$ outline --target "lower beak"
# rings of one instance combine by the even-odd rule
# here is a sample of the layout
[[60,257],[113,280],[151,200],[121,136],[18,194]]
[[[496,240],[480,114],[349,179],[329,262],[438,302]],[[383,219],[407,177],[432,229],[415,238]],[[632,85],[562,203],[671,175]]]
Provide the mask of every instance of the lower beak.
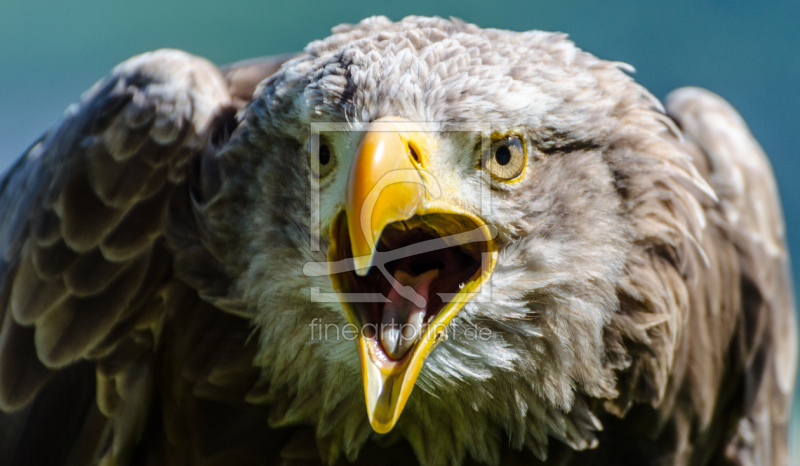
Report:
[[[395,118],[385,118],[372,123],[355,154],[348,177],[345,208],[335,219],[331,227],[330,265],[350,261],[351,272],[330,269],[332,285],[339,294],[348,321],[359,329],[356,339],[359,353],[368,415],[372,428],[379,433],[389,432],[395,425],[406,404],[427,356],[445,335],[446,326],[489,278],[496,262],[497,252],[494,238],[496,231],[479,217],[448,202],[448,196],[424,168],[438,141],[412,122]],[[386,268],[386,259],[378,249],[385,227],[399,223],[407,228],[416,224],[436,233],[440,239],[425,242],[426,247],[446,247],[480,244],[480,264],[460,288],[455,289],[435,312],[427,316],[416,339],[406,351],[394,359],[388,356],[380,340],[380,331],[370,324],[381,323],[381,318],[370,320],[364,303],[350,299],[371,270],[378,269],[391,280]],[[414,301],[420,285],[400,286],[396,280],[392,286],[402,295],[416,303],[414,309],[425,308]],[[386,311],[385,303],[378,303],[371,308],[377,316]],[[429,281],[438,274],[430,272],[424,276]]]

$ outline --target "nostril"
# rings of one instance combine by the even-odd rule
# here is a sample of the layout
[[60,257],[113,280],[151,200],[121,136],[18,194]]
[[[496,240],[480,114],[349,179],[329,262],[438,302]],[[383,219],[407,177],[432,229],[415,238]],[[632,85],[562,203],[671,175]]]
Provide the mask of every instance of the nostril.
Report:
[[409,144],[408,146],[409,152],[414,161],[419,164],[420,162],[420,158],[417,150],[413,145]]

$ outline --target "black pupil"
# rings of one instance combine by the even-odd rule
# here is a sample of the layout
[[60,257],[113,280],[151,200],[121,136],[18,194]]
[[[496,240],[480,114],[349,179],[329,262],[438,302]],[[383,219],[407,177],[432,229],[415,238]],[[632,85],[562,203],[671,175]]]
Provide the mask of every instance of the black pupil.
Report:
[[498,147],[495,154],[495,158],[496,162],[500,165],[506,165],[510,162],[511,158],[511,153],[509,147],[505,145]]
[[328,146],[326,145],[321,145],[319,151],[319,159],[320,165],[326,165],[329,163],[330,159],[330,150]]

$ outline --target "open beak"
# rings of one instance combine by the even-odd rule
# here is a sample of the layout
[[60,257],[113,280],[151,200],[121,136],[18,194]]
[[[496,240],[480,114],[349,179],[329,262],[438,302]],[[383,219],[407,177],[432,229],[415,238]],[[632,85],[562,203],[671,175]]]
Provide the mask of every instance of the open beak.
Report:
[[348,321],[359,329],[356,338],[359,353],[368,415],[373,429],[379,433],[386,433],[394,427],[406,403],[427,356],[445,335],[445,327],[489,278],[497,260],[496,230],[477,216],[447,201],[452,198],[425,168],[438,143],[436,137],[425,132],[417,124],[397,118],[383,118],[371,125],[357,150],[348,174],[345,208],[332,222],[329,258],[332,285],[339,295]]

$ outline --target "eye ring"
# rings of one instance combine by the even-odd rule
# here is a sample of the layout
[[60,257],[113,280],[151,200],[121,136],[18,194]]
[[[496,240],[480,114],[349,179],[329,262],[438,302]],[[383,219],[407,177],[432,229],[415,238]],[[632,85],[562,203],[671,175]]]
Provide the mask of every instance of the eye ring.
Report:
[[525,167],[527,163],[527,156],[525,142],[521,136],[513,133],[496,137],[493,136],[489,154],[484,157],[484,169],[488,170],[494,178],[503,181],[509,182],[518,180],[524,173]]
[[320,181],[326,177],[332,172],[336,165],[336,160],[332,145],[329,140],[325,136],[318,134],[314,134],[310,140],[308,150],[310,167],[312,176],[316,181]]

